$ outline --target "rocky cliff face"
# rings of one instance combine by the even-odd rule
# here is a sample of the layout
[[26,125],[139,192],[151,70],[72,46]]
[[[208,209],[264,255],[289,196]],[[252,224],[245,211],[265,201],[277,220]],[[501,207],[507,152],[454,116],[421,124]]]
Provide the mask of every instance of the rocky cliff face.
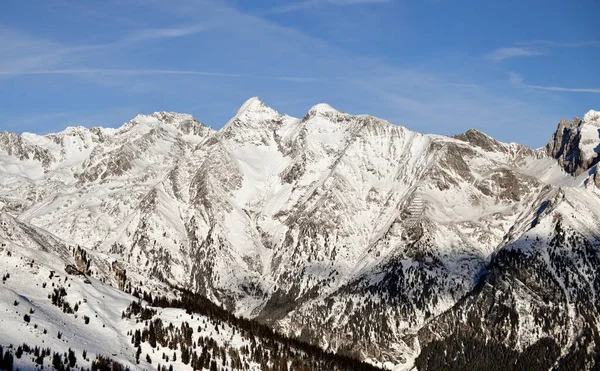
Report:
[[[282,115],[255,98],[246,102],[223,128],[216,132],[187,115],[162,112],[138,116],[119,129],[75,128],[47,136],[11,134],[0,148],[0,207],[21,225],[51,232],[67,246],[80,245],[92,258],[74,249],[78,266],[122,289],[139,284],[163,293],[170,284],[200,293],[240,315],[254,317],[277,329],[330,349],[408,368],[423,349],[419,362],[426,362],[429,353],[465,333],[477,333],[475,348],[495,337],[508,350],[519,352],[539,342],[564,356],[593,323],[595,308],[577,310],[594,298],[597,243],[594,220],[600,220],[595,172],[600,115],[592,111],[573,123],[562,122],[544,152],[516,144],[503,144],[474,129],[452,138],[417,133],[370,116],[351,116],[324,104],[314,105],[302,119]],[[573,238],[567,244],[546,239],[567,233]],[[481,326],[470,319],[493,316]],[[557,312],[550,322],[544,320],[543,314]]]
[[600,112],[594,111],[590,111],[581,119],[574,117],[570,123],[565,119],[561,120],[555,132],[546,147],[546,151],[549,156],[558,160],[559,164],[569,173],[577,175],[589,169],[598,163],[599,159],[600,151],[598,144],[600,136]]

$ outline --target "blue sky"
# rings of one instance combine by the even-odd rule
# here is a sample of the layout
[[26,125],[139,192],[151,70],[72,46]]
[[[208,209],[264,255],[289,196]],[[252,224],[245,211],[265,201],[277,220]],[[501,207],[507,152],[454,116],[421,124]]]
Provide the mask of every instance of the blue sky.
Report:
[[315,104],[325,101],[343,112],[371,114],[417,131],[451,135],[473,127],[504,141],[515,141],[535,147],[545,145],[561,117],[583,116],[589,109],[600,109],[600,28],[597,18],[600,6],[596,0],[567,1],[327,0],[268,1],[140,0],[79,1],[75,0],[1,0],[0,25],[0,130],[48,133],[73,125],[117,127],[137,114],[163,110],[191,113],[200,121],[215,128],[221,127],[247,98],[257,96],[279,112],[301,117]]

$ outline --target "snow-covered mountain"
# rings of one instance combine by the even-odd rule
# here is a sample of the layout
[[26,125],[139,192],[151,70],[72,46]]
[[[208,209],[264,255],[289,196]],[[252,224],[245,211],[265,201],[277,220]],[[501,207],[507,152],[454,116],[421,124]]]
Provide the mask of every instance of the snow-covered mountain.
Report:
[[[577,310],[578,306],[593,306],[600,287],[596,278],[600,211],[596,170],[600,145],[600,113],[592,111],[571,123],[562,120],[546,149],[534,150],[515,143],[501,143],[475,129],[453,137],[424,135],[371,116],[344,114],[325,104],[313,106],[301,120],[281,114],[252,97],[220,131],[206,127],[188,115],[162,112],[138,116],[118,129],[76,127],[51,135],[0,133],[0,204],[4,217],[19,226],[21,243],[0,227],[0,240],[43,250],[48,238],[66,256],[69,247],[88,275],[127,291],[137,288],[169,295],[170,287],[180,287],[199,294],[243,317],[252,317],[284,333],[325,348],[401,369],[411,369],[416,359],[421,368],[433,367],[440,358],[424,358],[471,326],[483,345],[492,337],[508,349],[521,353],[545,337],[556,337],[557,357],[566,357],[585,333],[597,334],[598,309]],[[510,314],[482,325],[469,322],[473,318],[487,318],[496,308]],[[552,308],[561,319],[544,323],[540,317]],[[599,353],[591,346],[581,347],[592,358]],[[567,234],[575,239],[556,242],[554,237]],[[567,261],[578,268],[559,269]]]
[[376,370],[373,366],[353,359],[324,352],[320,348],[284,338],[255,322],[235,318],[231,314],[200,296],[185,292],[179,295],[176,289],[169,292],[172,298],[162,297],[156,292],[141,291],[135,287],[131,294],[104,283],[105,274],[91,273],[90,267],[101,267],[116,270],[115,264],[107,265],[94,253],[67,246],[46,232],[24,224],[3,212],[0,216],[0,235],[5,236],[0,247],[2,282],[0,293],[0,369],[5,370],[154,370],[186,370],[190,369],[231,370],[298,369],[317,370]]

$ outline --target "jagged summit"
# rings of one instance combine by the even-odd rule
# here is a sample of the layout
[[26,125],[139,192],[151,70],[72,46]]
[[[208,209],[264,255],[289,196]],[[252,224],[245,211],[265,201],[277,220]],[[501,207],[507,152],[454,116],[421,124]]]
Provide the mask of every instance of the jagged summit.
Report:
[[268,136],[272,135],[272,127],[278,124],[283,117],[278,112],[264,104],[258,97],[252,97],[243,103],[234,116],[216,133],[216,137],[224,140],[231,139],[236,143],[251,142],[258,143],[267,140]]
[[262,100],[261,100],[257,97],[252,97],[245,101],[242,105],[237,111],[237,115],[239,115],[247,111],[255,111],[260,110],[266,108],[266,106]]
[[468,142],[477,146],[487,151],[499,151],[503,150],[503,144],[486,134],[474,128],[469,128],[465,133],[453,136],[454,138]]
[[195,118],[190,114],[181,113],[165,111],[157,111],[150,115],[160,120],[168,122],[168,121],[181,120],[195,120]]
[[[278,112],[272,108],[268,106],[258,97],[251,97],[241,105],[236,114],[234,118],[250,114],[270,114]],[[342,113],[326,103],[320,103],[311,107],[308,111],[308,115],[321,114],[331,114]]]
[[253,122],[258,122],[268,120],[279,115],[279,113],[273,109],[269,107],[257,97],[252,97],[244,102],[237,111],[235,115],[224,125],[222,131],[228,131],[228,126],[236,126],[250,124]]
[[560,121],[555,132],[546,147],[546,152],[553,158],[557,159],[562,167],[571,174],[578,175],[592,167],[600,161],[600,112],[591,110],[585,114],[583,120],[575,116],[570,123],[565,118]]
[[470,128],[464,133],[467,135],[486,136],[484,137],[493,138],[484,132],[474,128]]
[[590,110],[584,116],[583,121],[587,123],[591,123],[596,124],[600,126],[600,111]]
[[268,106],[261,100],[257,97],[252,97],[243,103],[241,107],[237,111],[235,115],[229,122],[233,121],[237,119],[248,120],[259,119],[263,117],[270,117],[278,114],[278,112]]
[[310,108],[308,112],[310,114],[325,114],[325,115],[329,114],[333,114],[342,113],[326,103],[319,103]]
[[182,123],[189,122],[194,122],[199,125],[205,126],[198,121],[190,114],[173,112],[163,111],[158,111],[151,114],[145,114],[141,113],[136,115],[129,123],[151,125],[149,126],[154,126],[162,124],[169,124],[174,126],[178,126]]

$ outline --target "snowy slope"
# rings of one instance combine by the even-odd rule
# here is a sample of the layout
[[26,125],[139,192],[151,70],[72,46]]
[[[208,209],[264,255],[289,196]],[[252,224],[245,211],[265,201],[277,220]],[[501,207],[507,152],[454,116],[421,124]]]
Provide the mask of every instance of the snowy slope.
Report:
[[[189,308],[163,307],[151,307],[136,297],[105,283],[106,278],[97,279],[76,270],[77,260],[68,247],[47,233],[26,225],[3,213],[0,222],[0,271],[2,278],[0,289],[0,343],[5,353],[12,354],[14,369],[28,370],[39,369],[54,369],[53,357],[64,354],[64,364],[72,352],[75,358],[70,369],[89,369],[99,364],[98,356],[118,363],[120,368],[160,370],[162,366],[178,370],[202,369],[208,369],[218,362],[220,370],[260,370],[282,364],[288,366],[309,364],[316,369],[346,369],[345,365],[353,365],[359,369],[370,370],[376,368],[352,360],[316,352],[309,353],[303,346],[298,348],[260,329],[253,334],[252,329],[256,324],[235,322],[227,312],[215,306],[205,307],[200,315]],[[139,303],[149,315],[133,308],[132,303]],[[141,341],[135,340],[138,333],[142,334]],[[152,335],[146,335],[154,328]]]

